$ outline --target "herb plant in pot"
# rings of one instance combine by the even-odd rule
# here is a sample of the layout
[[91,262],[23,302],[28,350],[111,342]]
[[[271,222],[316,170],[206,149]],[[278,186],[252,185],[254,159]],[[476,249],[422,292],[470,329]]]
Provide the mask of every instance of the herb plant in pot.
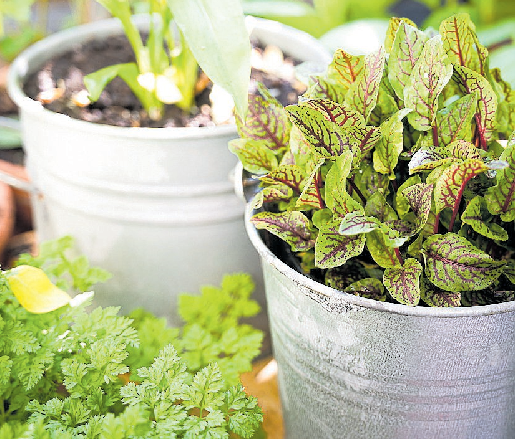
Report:
[[502,80],[499,69],[490,69],[487,51],[476,39],[475,28],[468,15],[460,14],[443,21],[438,31],[420,31],[408,20],[392,18],[383,49],[365,56],[352,56],[338,49],[325,75],[315,76],[299,104],[283,108],[264,91],[250,98],[252,112],[239,124],[241,138],[229,143],[249,175],[260,175],[261,189],[248,205],[248,233],[262,259],[274,351],[279,367],[279,384],[286,430],[288,438],[406,438],[491,438],[514,437],[514,91]]
[[[28,171],[34,186],[33,202],[38,240],[47,240],[66,235],[75,236],[78,247],[94,264],[105,267],[114,277],[97,292],[96,302],[100,304],[120,303],[126,311],[139,304],[160,315],[175,316],[173,295],[183,291],[196,291],[199,284],[215,282],[224,272],[245,271],[256,275],[257,260],[245,234],[242,204],[234,195],[228,176],[237,161],[227,150],[227,141],[237,135],[233,124],[219,126],[163,128],[110,126],[76,119],[44,108],[40,102],[27,96],[23,89],[23,83],[49,59],[91,39],[107,41],[124,32],[135,49],[136,62],[112,66],[113,60],[106,61],[106,68],[88,76],[86,82],[92,99],[101,98],[103,86],[116,76],[122,77],[141,100],[151,123],[163,110],[163,101],[170,102],[180,98],[178,104],[187,109],[186,99],[191,90],[184,83],[197,73],[196,59],[213,81],[231,92],[238,110],[245,109],[249,74],[249,36],[239,2],[231,0],[216,4],[194,1],[150,2],[152,15],[131,19],[127,1],[101,1],[118,18],[97,22],[58,33],[32,46],[14,62],[10,71],[9,89],[13,99],[20,107]],[[268,22],[255,20],[251,35],[278,40],[276,44],[302,60],[324,60],[327,54],[314,40],[299,32],[291,33]],[[182,53],[168,52],[161,46],[163,39],[172,48],[174,38],[182,43]],[[173,17],[181,32],[181,36],[168,30]],[[76,95],[74,110],[80,113],[83,97]],[[138,29],[146,29],[149,37],[144,45]],[[53,84],[49,91],[60,94],[59,84]]]

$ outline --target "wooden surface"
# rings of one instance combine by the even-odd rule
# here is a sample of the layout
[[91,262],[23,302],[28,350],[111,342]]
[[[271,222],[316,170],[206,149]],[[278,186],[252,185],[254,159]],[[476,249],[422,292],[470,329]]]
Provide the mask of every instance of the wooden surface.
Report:
[[275,361],[270,357],[256,362],[252,371],[244,374],[241,377],[242,384],[245,388],[247,393],[256,397],[261,408],[264,414],[263,428],[267,434],[268,439],[283,439],[284,433],[277,381],[277,366]]

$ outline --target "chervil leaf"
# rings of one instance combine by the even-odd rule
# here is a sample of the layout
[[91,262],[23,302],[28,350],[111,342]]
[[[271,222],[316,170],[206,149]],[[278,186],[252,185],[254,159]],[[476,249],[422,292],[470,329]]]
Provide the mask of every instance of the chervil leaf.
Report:
[[435,235],[427,238],[423,246],[423,252],[426,264],[425,271],[427,277],[436,286],[446,291],[453,291],[480,290],[486,288],[496,280],[503,271],[506,264],[502,261],[495,261],[491,257],[474,246],[467,239],[452,233],[444,235]]
[[471,140],[472,134],[472,122],[476,109],[477,98],[475,94],[467,94],[437,113],[436,120],[436,125],[438,129],[439,146],[445,146],[456,140],[462,139],[465,140]]
[[293,211],[291,212],[276,213],[266,212],[261,212],[253,216],[251,222],[259,229],[264,229],[286,241],[294,251],[303,251],[314,247],[315,241],[311,227],[311,223],[309,219],[300,212]]
[[263,140],[241,139],[234,139],[229,142],[228,146],[230,151],[237,156],[246,170],[252,173],[259,174],[267,173],[278,166],[277,158],[275,154]]
[[383,282],[392,297],[400,303],[410,306],[415,306],[419,303],[420,297],[420,284],[419,280],[422,269],[421,265],[416,259],[410,258],[404,262],[403,267],[388,268],[384,271]]
[[443,42],[446,53],[451,61],[454,65],[463,66],[482,74],[484,71],[484,65],[487,58],[487,51],[485,47],[481,45],[476,35],[474,25],[467,13],[459,13],[441,22],[439,29]]
[[324,99],[313,99],[302,102],[300,106],[307,106],[322,113],[328,120],[344,127],[353,126],[365,127],[365,121],[363,116],[356,111],[348,109],[347,107],[330,100]]
[[346,90],[350,88],[353,83],[357,80],[364,69],[364,55],[356,56],[348,53],[341,49],[337,49],[334,54],[332,61],[328,67],[327,74],[329,79],[337,83],[340,89]]
[[465,94],[476,94],[477,100],[475,119],[480,140],[481,145],[484,149],[488,142],[492,137],[492,133],[495,128],[496,122],[497,97],[488,80],[478,73],[465,67],[459,66],[455,66],[454,78],[460,88]]
[[453,74],[453,68],[450,62],[446,60],[440,36],[435,36],[425,43],[424,48],[411,73],[408,83],[404,89],[404,99],[405,107],[415,110],[408,115],[408,119],[411,125],[418,130],[423,131],[429,131],[435,123],[435,119],[438,108],[438,97],[441,92]]
[[319,230],[315,246],[315,254],[316,266],[322,268],[331,268],[343,265],[348,260],[353,257],[361,254],[365,245],[365,235],[349,236],[344,236],[339,233],[339,229],[341,221],[338,219],[331,221]]
[[433,285],[425,279],[423,279],[420,286],[421,288],[421,299],[428,305],[432,307],[456,307],[461,306],[461,292],[457,291],[445,291],[436,287],[437,286]]
[[502,227],[495,223],[489,223],[485,221],[483,217],[487,210],[486,202],[481,196],[477,196],[470,201],[461,217],[462,222],[471,226],[474,231],[488,238],[504,241],[508,239],[507,231]]
[[409,109],[402,109],[382,124],[381,129],[381,136],[380,140],[377,144],[373,156],[373,163],[375,171],[385,174],[388,174],[390,179],[395,179],[394,170],[398,162],[399,156],[403,150],[403,126],[402,119],[412,111]]
[[346,95],[346,101],[351,109],[355,110],[362,115],[367,122],[372,111],[376,105],[378,96],[380,83],[383,75],[385,64],[385,52],[382,46],[378,51],[365,56],[364,61],[364,69],[350,87]]
[[446,168],[436,182],[434,192],[434,197],[437,213],[448,207],[453,209],[456,203],[460,201],[465,186],[470,179],[490,169],[482,160],[470,159],[463,162],[453,164]]
[[409,25],[405,22],[401,22],[395,36],[388,62],[388,76],[390,83],[399,99],[404,99],[404,88],[409,82],[410,76],[416,62],[421,54],[425,43],[428,39],[427,35],[413,26]]
[[496,185],[488,189],[485,198],[489,212],[494,215],[500,215],[501,219],[506,222],[513,221],[515,217],[515,143],[513,136],[499,159],[505,161],[510,165],[504,169],[497,171],[496,178]]
[[272,97],[268,91],[263,85],[258,88],[258,94],[253,94],[249,95],[248,112],[244,121],[237,115],[236,120],[238,131],[241,137],[264,142],[269,149],[276,151],[284,150],[288,145],[289,138],[290,122],[286,113],[282,105]]
[[246,395],[241,385],[230,388],[226,393],[223,411],[229,419],[229,429],[243,438],[247,439],[251,438],[254,432],[263,420],[263,414],[258,406],[256,398]]

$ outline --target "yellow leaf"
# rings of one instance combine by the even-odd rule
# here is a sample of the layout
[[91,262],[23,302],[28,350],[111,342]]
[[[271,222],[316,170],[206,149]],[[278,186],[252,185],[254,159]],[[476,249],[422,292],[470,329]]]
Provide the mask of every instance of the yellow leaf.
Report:
[[6,272],[6,276],[10,289],[23,307],[28,311],[34,313],[44,313],[52,311],[69,303],[71,298],[67,293],[55,286],[41,269],[34,267],[25,265],[21,265]]

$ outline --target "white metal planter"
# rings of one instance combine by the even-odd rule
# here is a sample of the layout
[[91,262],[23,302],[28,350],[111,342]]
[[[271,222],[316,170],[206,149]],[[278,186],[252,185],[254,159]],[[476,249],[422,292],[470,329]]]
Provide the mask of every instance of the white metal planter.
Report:
[[279,385],[286,435],[288,439],[319,438],[332,439],[506,439],[514,437],[514,381],[515,375],[514,302],[472,308],[426,308],[379,302],[344,293],[316,282],[292,269],[273,254],[249,220],[251,213],[249,209],[246,224],[248,234],[262,261],[274,353],[279,369]]
[[[246,235],[243,220],[245,206],[234,194],[229,175],[238,160],[228,151],[227,142],[237,136],[235,125],[209,128],[130,128],[99,125],[77,120],[47,110],[24,94],[21,88],[25,78],[52,56],[92,37],[103,38],[122,32],[118,20],[109,19],[57,33],[34,45],[19,56],[11,66],[9,80],[9,93],[20,109],[27,169],[34,187],[33,204],[38,240],[43,241],[69,234],[75,237],[79,251],[87,256],[91,263],[109,270],[114,275],[110,281],[96,290],[97,304],[121,305],[124,312],[141,305],[158,314],[174,319],[177,293],[196,292],[201,284],[219,284],[224,273],[243,271],[253,274],[259,284],[261,279],[258,259]],[[273,42],[289,54],[302,60],[328,62],[330,56],[314,39],[303,33],[269,21],[255,19],[252,34],[266,43]]]

